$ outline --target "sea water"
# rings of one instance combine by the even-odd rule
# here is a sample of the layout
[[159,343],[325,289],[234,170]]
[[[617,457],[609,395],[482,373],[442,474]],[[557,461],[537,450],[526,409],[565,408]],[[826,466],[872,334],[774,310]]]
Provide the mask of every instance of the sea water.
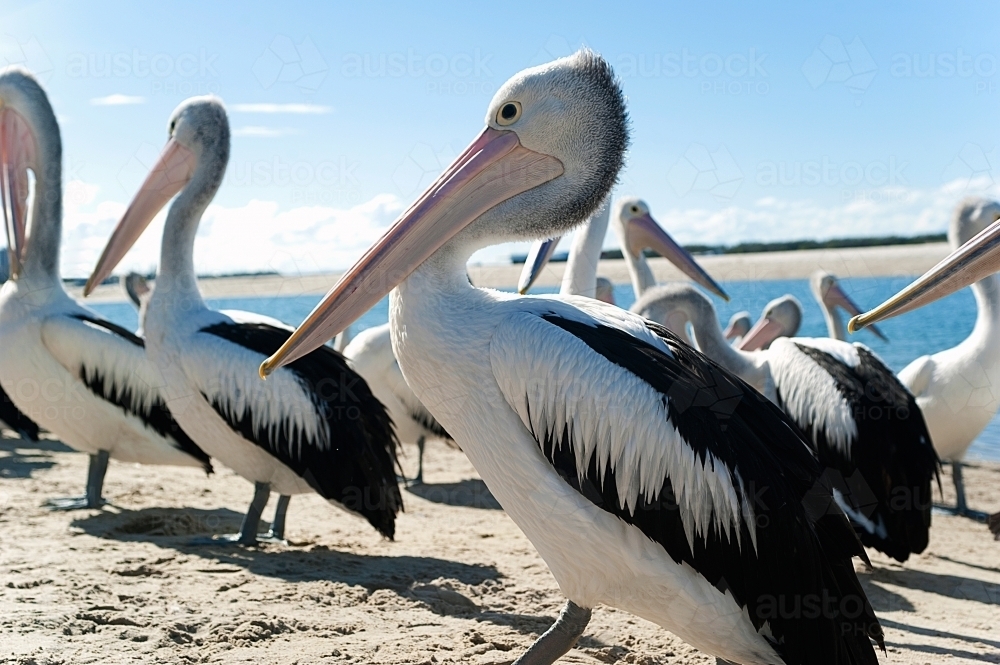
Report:
[[[851,336],[851,340],[867,344],[896,372],[918,357],[952,347],[969,335],[975,323],[976,307],[971,291],[966,289],[924,308],[881,323],[879,327],[889,340],[885,342],[866,330]],[[769,300],[788,294],[795,296],[803,306],[803,320],[798,336],[827,336],[826,323],[818,304],[813,298],[807,280],[779,280],[775,281],[757,281],[723,282],[722,286],[732,299],[728,303],[713,297],[721,325],[725,326],[732,314],[747,309],[755,322]],[[320,295],[208,299],[211,308],[243,310],[263,314],[297,326],[321,299]],[[908,284],[910,278],[840,278],[840,285],[863,309],[873,307]],[[968,452],[968,458],[1000,461],[1000,418],[996,418],[984,431]],[[95,310],[112,321],[130,329],[138,327],[136,310],[127,303],[89,305]],[[384,298],[351,327],[352,334],[388,321],[388,299]],[[614,294],[618,305],[627,308],[635,301],[630,284],[615,286]],[[555,292],[554,288],[539,288],[538,293]]]

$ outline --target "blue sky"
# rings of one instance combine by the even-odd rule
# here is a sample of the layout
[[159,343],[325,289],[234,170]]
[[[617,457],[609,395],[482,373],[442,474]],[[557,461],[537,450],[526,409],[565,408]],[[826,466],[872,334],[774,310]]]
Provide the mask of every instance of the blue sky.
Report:
[[[751,240],[922,233],[944,230],[951,207],[964,195],[996,196],[1000,173],[1000,50],[995,39],[1000,7],[994,3],[715,3],[492,3],[380,4],[171,2],[157,4],[7,0],[0,9],[0,64],[24,64],[35,71],[48,89],[63,129],[67,202],[63,270],[69,277],[87,275],[115,221],[163,144],[169,113],[188,95],[215,93],[228,104],[234,135],[230,173],[204,222],[195,260],[202,272],[272,269],[306,272],[347,267],[481,127],[486,105],[499,85],[517,71],[587,45],[608,57],[622,78],[633,123],[633,144],[618,193],[644,196],[658,220],[682,242],[730,243]],[[150,269],[157,262],[159,226],[154,225],[122,266]],[[507,245],[475,257],[483,261],[502,260],[513,249]]]

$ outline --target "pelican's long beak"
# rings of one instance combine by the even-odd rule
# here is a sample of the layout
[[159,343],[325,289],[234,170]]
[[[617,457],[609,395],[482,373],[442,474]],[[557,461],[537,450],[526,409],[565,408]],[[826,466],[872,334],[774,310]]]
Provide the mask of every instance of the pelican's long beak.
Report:
[[985,277],[1000,271],[1000,220],[993,223],[936,265],[915,281],[874,309],[851,319],[848,326],[850,331],[854,332],[880,321],[914,310],[953,293],[980,280]]
[[533,244],[528,254],[518,282],[518,291],[519,295],[525,295],[537,279],[552,257],[561,237],[556,237],[548,240],[537,241]]
[[190,181],[197,165],[197,158],[194,152],[171,138],[167,143],[157,162],[153,167],[113,232],[95,268],[82,291],[85,297],[107,278],[160,210]]
[[647,248],[652,249],[666,258],[691,279],[728,302],[730,298],[714,280],[695,260],[686,250],[682,247],[647,213],[629,220],[626,233],[628,249],[635,256],[640,256],[642,251]]
[[755,351],[765,348],[784,333],[784,327],[779,322],[769,317],[762,317],[745,335],[738,348],[744,351]]
[[28,169],[35,169],[38,149],[36,138],[28,122],[15,110],[4,105],[0,98],[0,202],[8,244],[8,249],[11,277],[20,274],[26,250],[26,220],[29,189]]
[[353,322],[402,282],[431,255],[480,216],[503,201],[558,177],[564,171],[562,163],[554,157],[538,153],[521,146],[516,133],[487,127],[338,282],[278,351],[260,366],[261,378],[319,347]]
[[[861,315],[863,310],[842,290],[839,284],[834,283],[827,292],[825,298],[829,305],[842,307],[851,317]],[[872,325],[870,329],[877,336],[884,341],[888,342],[887,337],[876,326]]]

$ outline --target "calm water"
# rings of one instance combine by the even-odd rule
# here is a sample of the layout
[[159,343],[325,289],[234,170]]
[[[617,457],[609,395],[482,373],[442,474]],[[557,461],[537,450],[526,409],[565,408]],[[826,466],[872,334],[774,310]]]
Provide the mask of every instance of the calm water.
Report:
[[[890,341],[886,343],[866,331],[852,337],[868,345],[886,361],[894,371],[899,371],[915,358],[956,345],[971,332],[977,315],[972,292],[967,289],[922,309],[879,324]],[[826,336],[826,327],[820,308],[812,298],[807,279],[757,282],[724,282],[723,286],[732,298],[730,304],[714,299],[723,326],[732,314],[747,309],[756,321],[767,302],[786,293],[798,298],[804,308],[801,336]],[[207,302],[212,308],[245,310],[267,315],[294,325],[302,321],[320,299],[319,295],[290,297],[213,299]],[[845,291],[863,308],[876,305],[909,283],[909,278],[840,279]],[[969,451],[968,458],[1000,461],[1000,417],[991,423]],[[114,322],[131,329],[137,328],[137,314],[130,304],[94,304],[90,306]],[[387,297],[352,326],[353,333],[387,322],[388,317],[388,301]],[[615,296],[620,306],[629,307],[634,300],[630,284],[615,287]],[[557,289],[539,289],[538,292],[553,292]]]

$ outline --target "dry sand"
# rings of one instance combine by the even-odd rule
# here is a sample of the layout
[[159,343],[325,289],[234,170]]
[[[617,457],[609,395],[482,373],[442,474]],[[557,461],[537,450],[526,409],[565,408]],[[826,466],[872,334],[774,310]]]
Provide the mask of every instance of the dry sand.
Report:
[[[797,279],[807,278],[817,269],[822,268],[840,277],[918,276],[946,256],[950,252],[946,243],[860,248],[698,256],[698,262],[718,281]],[[321,294],[329,290],[338,279],[339,272],[296,276],[267,275],[252,277],[226,277],[200,280],[200,286],[205,296],[210,298]],[[516,286],[522,267],[519,263],[495,265],[469,265],[469,275],[475,285],[484,287],[509,288]],[[617,284],[630,282],[624,260],[606,260],[601,263],[599,273]],[[665,259],[653,258],[650,263],[658,282],[685,278]],[[126,298],[118,285],[106,285],[98,288],[87,300],[94,302],[122,301]],[[566,263],[549,264],[537,282],[538,286],[559,286]],[[79,299],[81,289],[70,289],[71,294]]]
[[[550,625],[563,602],[556,584],[532,546],[496,504],[463,454],[433,443],[428,446],[426,486],[404,493],[406,510],[397,523],[396,542],[382,541],[367,524],[335,509],[314,495],[293,498],[289,513],[289,547],[270,545],[257,549],[189,546],[191,535],[235,530],[251,496],[251,485],[223,468],[210,478],[195,470],[111,464],[104,492],[112,505],[104,510],[54,514],[39,507],[44,498],[81,493],[87,460],[54,440],[34,444],[8,439],[0,441],[0,662],[23,665],[216,662],[225,663],[509,663]],[[886,631],[888,650],[882,663],[1000,663],[1000,546],[983,525],[959,518],[935,515],[929,549],[902,566],[873,552],[874,572],[860,574]],[[714,662],[659,627],[612,608],[599,607],[581,642],[560,663],[708,664]],[[972,506],[1000,510],[1000,465],[973,464],[966,475]],[[403,463],[412,471],[416,451],[407,448]],[[946,499],[951,501],[949,477],[943,477]]]

